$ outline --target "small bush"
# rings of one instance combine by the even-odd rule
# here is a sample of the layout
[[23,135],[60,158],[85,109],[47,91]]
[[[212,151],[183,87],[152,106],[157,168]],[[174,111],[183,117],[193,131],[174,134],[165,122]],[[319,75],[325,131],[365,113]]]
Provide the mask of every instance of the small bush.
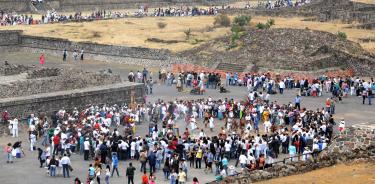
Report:
[[266,29],[267,27],[267,25],[263,23],[259,23],[255,26],[259,29]]
[[231,23],[231,22],[230,18],[226,15],[225,14],[221,14],[217,16],[216,15],[214,22],[214,26],[229,27]]
[[251,17],[247,15],[242,15],[235,17],[233,23],[234,24],[241,26],[243,26],[248,25],[251,19]]
[[101,36],[100,32],[94,31],[92,35],[93,38],[100,38]]
[[275,25],[275,20],[274,19],[270,19],[266,21],[268,22],[267,23],[269,26],[270,27],[274,25]]
[[340,32],[340,30],[337,34],[337,37],[341,39],[346,40],[347,38],[347,36],[345,32]]
[[232,24],[231,31],[234,33],[238,33],[244,31],[244,28],[238,25],[234,24],[233,26]]
[[158,22],[157,25],[159,29],[163,29],[168,25],[166,23],[162,22]]
[[186,37],[186,40],[189,40],[191,35],[191,29],[190,28],[186,30],[185,29],[184,33]]

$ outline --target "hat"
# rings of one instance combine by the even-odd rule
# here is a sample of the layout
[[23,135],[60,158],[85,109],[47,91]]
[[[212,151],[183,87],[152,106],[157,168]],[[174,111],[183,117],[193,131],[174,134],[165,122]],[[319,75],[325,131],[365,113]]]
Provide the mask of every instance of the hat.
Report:
[[235,168],[232,164],[231,166],[230,164],[229,169],[234,170]]
[[86,136],[86,140],[89,140],[88,136],[87,138]]

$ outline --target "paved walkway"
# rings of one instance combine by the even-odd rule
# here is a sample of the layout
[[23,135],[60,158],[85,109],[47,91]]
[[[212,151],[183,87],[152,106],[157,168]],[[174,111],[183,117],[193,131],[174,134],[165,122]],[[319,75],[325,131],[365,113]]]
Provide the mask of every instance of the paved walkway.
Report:
[[[0,184],[18,184],[22,183],[31,184],[47,183],[62,184],[73,183],[73,178],[78,177],[83,181],[86,179],[88,167],[91,162],[87,161],[83,161],[83,156],[77,155],[72,155],[71,159],[74,170],[71,174],[71,179],[65,179],[61,177],[52,178],[46,175],[46,170],[39,168],[36,152],[31,152],[26,150],[26,157],[16,160],[14,164],[5,164],[6,158],[4,152],[0,148]],[[190,99],[207,98],[210,96],[215,99],[220,98],[233,98],[238,100],[245,99],[246,93],[246,88],[242,87],[229,87],[230,93],[221,94],[216,90],[209,89],[205,95],[191,95],[187,93],[178,93],[176,87],[167,87],[163,85],[155,85],[154,90],[154,94],[147,97],[149,101],[153,102],[154,100],[161,99],[168,101],[178,99]],[[357,97],[349,97],[344,99],[342,103],[336,104],[336,121],[339,121],[339,118],[345,118],[348,125],[370,122],[372,122],[375,114],[375,106],[362,105],[362,99]],[[46,66],[63,67],[73,67],[84,68],[88,70],[96,70],[112,68],[112,72],[120,74],[125,79],[130,69],[137,69],[141,71],[142,67],[135,67],[129,68],[128,65],[122,65],[118,63],[114,63],[94,61],[87,61],[77,64],[67,63],[69,64],[59,62],[59,58],[50,56],[55,60],[50,61],[46,61]],[[330,95],[325,93],[324,96],[315,98],[307,97],[302,97],[302,106],[310,109],[323,108],[325,99]],[[214,180],[214,174],[205,174],[202,170],[189,168],[189,172],[190,180],[186,183],[192,183],[191,179],[193,175],[199,178],[200,184]],[[8,60],[11,63],[21,63],[30,64],[37,63],[38,54],[30,54],[35,60],[31,60],[23,56],[19,57],[15,55],[6,55],[2,56],[4,60]],[[286,90],[285,95],[277,95],[271,96],[271,100],[281,103],[287,103],[293,100],[297,90]],[[120,162],[119,170],[121,177],[115,177],[111,179],[111,183],[118,184],[127,182],[125,175],[126,167],[130,161]],[[4,136],[0,138],[0,144],[2,149],[9,141],[13,143],[18,140],[22,140],[24,148],[28,147],[26,135],[23,131],[20,138],[12,138],[8,136]],[[144,122],[137,130],[137,134],[144,135],[148,132],[148,124]],[[137,171],[135,184],[140,184],[139,161],[131,161],[136,165]],[[169,183],[163,180],[162,171],[158,171],[156,175],[157,179],[156,183],[160,184]],[[181,131],[185,127],[184,123],[177,123]],[[206,130],[207,135],[213,134]],[[219,121],[216,127],[220,127]]]

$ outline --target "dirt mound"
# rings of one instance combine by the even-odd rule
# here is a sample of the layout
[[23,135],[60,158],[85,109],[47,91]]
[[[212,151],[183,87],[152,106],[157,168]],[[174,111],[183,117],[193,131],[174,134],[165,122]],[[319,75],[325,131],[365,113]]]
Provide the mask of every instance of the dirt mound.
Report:
[[266,30],[250,29],[238,40],[238,46],[234,48],[230,48],[230,36],[216,39],[193,49],[180,53],[180,56],[187,58],[193,61],[197,64],[204,63],[211,67],[223,62],[229,62],[235,64],[240,64],[251,65],[262,68],[302,71],[313,71],[323,69],[333,68],[346,69],[351,68],[356,73],[367,76],[375,75],[369,69],[375,67],[375,56],[363,50],[359,44],[339,38],[335,35],[330,33],[310,30],[290,29],[272,29]]

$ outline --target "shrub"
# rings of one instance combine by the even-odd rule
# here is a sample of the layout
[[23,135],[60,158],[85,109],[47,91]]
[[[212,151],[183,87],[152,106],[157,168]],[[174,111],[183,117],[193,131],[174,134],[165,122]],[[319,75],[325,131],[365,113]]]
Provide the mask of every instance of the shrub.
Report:
[[186,40],[189,40],[191,35],[191,29],[190,28],[184,31],[186,38]]
[[92,38],[100,38],[101,37],[101,33],[100,32],[94,31],[92,35]]
[[228,16],[224,14],[219,14],[221,15],[216,16],[214,22],[214,26],[216,26],[229,27],[231,23],[231,21],[229,17]]
[[241,26],[243,26],[248,25],[251,19],[251,17],[247,15],[242,15],[235,17],[233,23],[234,24]]
[[337,34],[337,37],[340,39],[346,40],[347,38],[347,36],[345,32],[340,32],[340,30]]
[[267,27],[267,25],[263,23],[259,23],[255,26],[259,29],[266,29]]
[[244,31],[244,28],[238,25],[234,24],[233,26],[232,24],[231,31],[233,34],[234,32],[237,33]]
[[158,22],[157,25],[159,29],[163,29],[168,25],[166,23],[162,22]]
[[274,25],[275,25],[275,20],[274,19],[270,19],[266,21],[268,22],[267,23],[269,26],[270,27]]

